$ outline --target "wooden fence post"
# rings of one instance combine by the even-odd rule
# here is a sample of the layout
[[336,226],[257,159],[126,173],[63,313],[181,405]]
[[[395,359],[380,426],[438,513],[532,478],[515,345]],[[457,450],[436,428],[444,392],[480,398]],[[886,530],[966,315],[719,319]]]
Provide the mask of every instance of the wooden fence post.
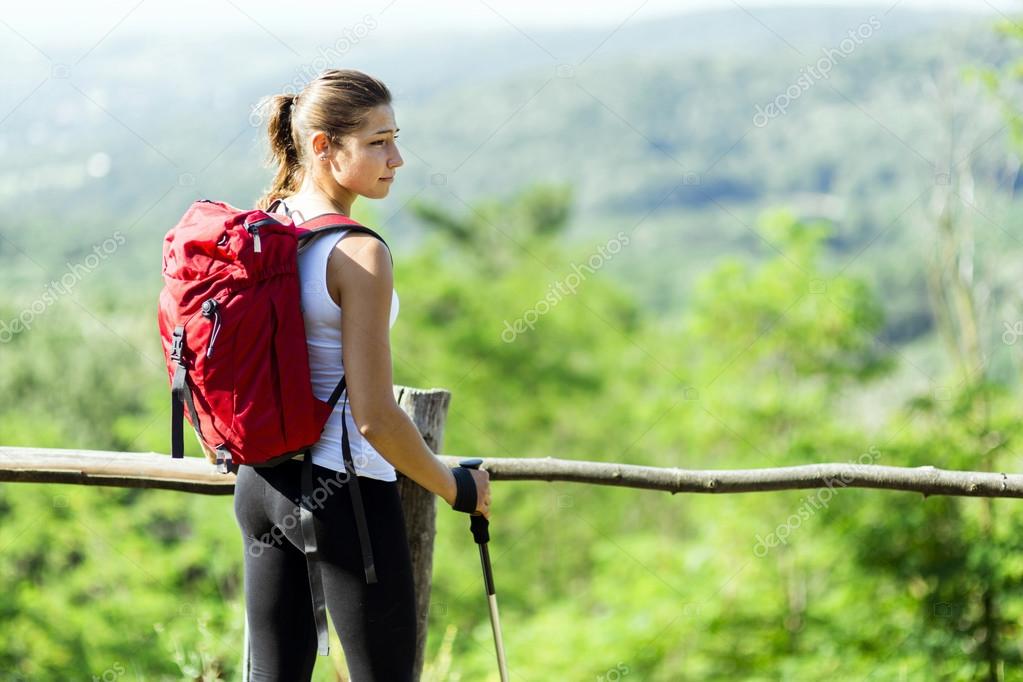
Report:
[[[434,542],[436,531],[436,497],[413,481],[398,472],[399,493],[401,497],[412,561],[416,600],[417,624],[417,648],[414,679],[419,679],[423,669],[432,579],[432,569]],[[450,392],[440,389],[423,390],[395,385],[395,397],[399,405],[410,417],[432,451],[436,453],[442,448],[444,427],[451,396]]]

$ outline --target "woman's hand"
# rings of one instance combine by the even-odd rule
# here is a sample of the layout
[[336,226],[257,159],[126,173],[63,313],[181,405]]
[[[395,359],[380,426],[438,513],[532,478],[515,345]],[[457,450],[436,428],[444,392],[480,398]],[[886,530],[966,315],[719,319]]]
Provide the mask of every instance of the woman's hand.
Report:
[[491,497],[489,478],[489,474],[486,470],[474,469],[469,469],[476,485],[477,495],[477,507],[476,512],[481,514],[489,520]]
[[[454,509],[458,494],[458,486],[456,482],[455,472],[458,468],[463,472],[468,471],[476,488],[476,508],[474,514],[480,514],[489,520],[491,497],[489,478],[489,473],[484,470],[459,467],[448,469],[450,483],[446,492],[442,494],[446,502]],[[463,508],[456,511],[465,511]]]

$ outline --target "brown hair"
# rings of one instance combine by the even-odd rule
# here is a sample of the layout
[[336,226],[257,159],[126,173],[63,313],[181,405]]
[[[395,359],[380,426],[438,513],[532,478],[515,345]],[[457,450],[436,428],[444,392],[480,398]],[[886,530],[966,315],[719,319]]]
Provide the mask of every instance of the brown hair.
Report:
[[368,111],[378,106],[391,104],[391,93],[382,82],[357,70],[330,69],[323,72],[296,94],[278,94],[263,99],[260,104],[261,110],[268,112],[267,130],[269,141],[268,165],[278,169],[270,188],[257,201],[256,208],[265,209],[275,200],[297,192],[301,185],[307,169],[305,143],[313,132],[323,131],[333,144],[342,144],[342,138],[362,126]]

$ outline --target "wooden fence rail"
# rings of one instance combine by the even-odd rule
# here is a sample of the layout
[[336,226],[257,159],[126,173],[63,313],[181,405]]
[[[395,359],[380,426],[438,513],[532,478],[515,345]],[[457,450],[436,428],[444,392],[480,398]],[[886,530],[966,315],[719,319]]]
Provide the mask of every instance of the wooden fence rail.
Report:
[[[731,493],[841,487],[875,488],[935,495],[1023,498],[1023,474],[941,470],[930,466],[912,468],[874,465],[833,463],[741,470],[693,470],[547,458],[486,458],[483,467],[494,481],[556,481],[615,486],[678,493]],[[172,459],[166,454],[13,447],[0,447],[0,482],[53,483],[163,489],[214,495],[232,495],[236,476],[219,473],[203,458]],[[435,497],[410,480],[399,475],[399,485],[413,565],[418,621],[416,680],[423,667],[430,597],[436,510]],[[438,389],[425,390],[396,386],[394,395],[434,452],[442,452],[443,432],[451,393]],[[462,457],[440,456],[453,467]]]
[[[848,487],[896,490],[930,495],[1023,498],[1023,474],[944,470],[928,466],[914,468],[889,466],[832,463],[740,470],[701,470],[654,467],[550,458],[485,458],[483,468],[489,472],[492,481],[557,481],[616,486],[676,493],[740,493],[832,487]],[[232,495],[235,475],[218,473],[204,459],[194,458],[176,461],[163,454],[9,447],[0,447],[0,481],[59,483],[164,489],[216,495]],[[462,457],[440,455],[441,459],[454,467]]]

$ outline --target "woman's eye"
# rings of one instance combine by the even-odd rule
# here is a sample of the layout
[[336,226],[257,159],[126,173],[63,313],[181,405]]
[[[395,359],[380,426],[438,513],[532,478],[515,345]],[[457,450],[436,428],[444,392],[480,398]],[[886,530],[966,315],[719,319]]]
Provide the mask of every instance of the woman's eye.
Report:
[[[378,140],[371,143],[373,145],[382,145],[387,141],[385,140]],[[396,134],[393,139],[397,141],[398,137]]]

